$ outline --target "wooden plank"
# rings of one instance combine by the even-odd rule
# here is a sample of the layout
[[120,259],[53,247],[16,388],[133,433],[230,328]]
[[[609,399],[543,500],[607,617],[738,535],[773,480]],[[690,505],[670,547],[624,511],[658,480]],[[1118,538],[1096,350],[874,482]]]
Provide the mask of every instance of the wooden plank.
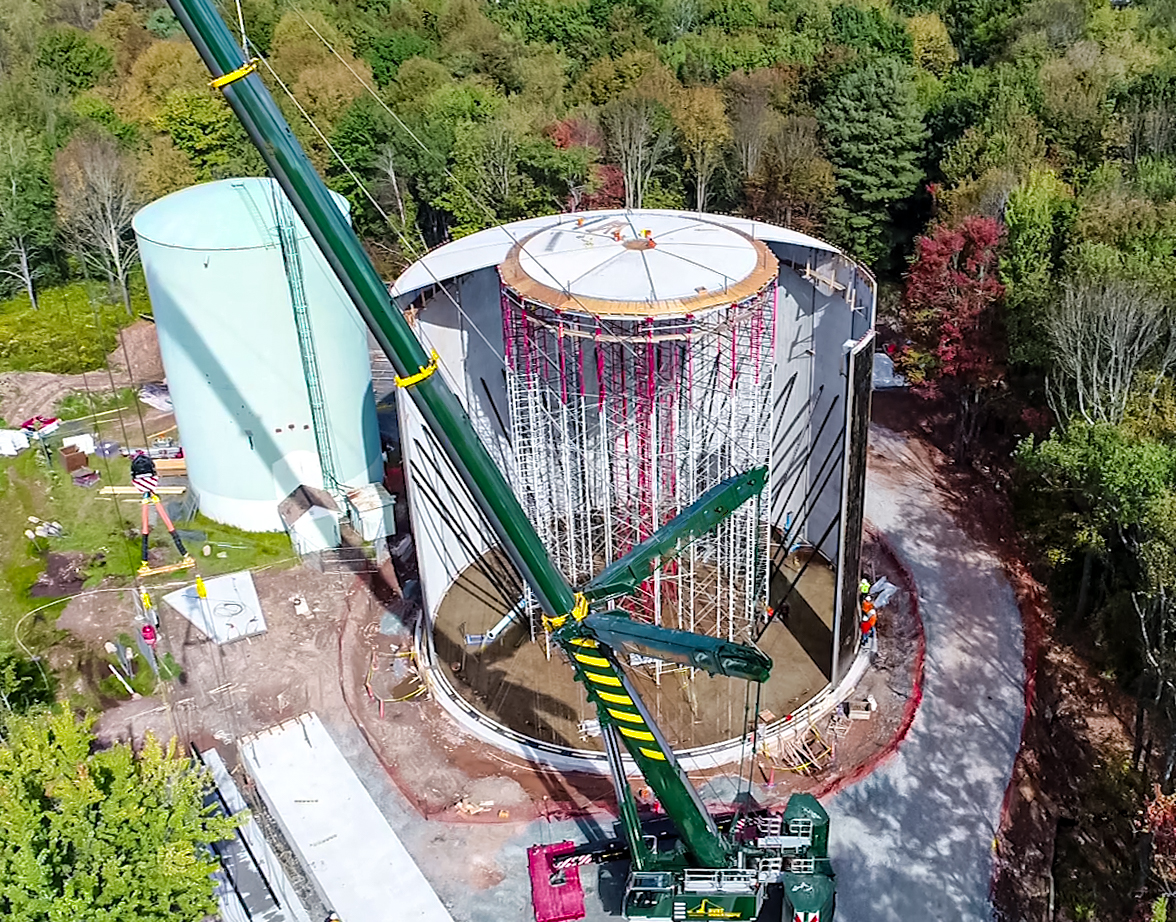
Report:
[[[110,496],[140,496],[143,492],[130,485],[117,485],[115,486],[107,486],[100,489],[99,495]],[[187,487],[169,487],[161,486],[156,489],[156,494],[161,496],[170,495],[181,495],[187,492]]]

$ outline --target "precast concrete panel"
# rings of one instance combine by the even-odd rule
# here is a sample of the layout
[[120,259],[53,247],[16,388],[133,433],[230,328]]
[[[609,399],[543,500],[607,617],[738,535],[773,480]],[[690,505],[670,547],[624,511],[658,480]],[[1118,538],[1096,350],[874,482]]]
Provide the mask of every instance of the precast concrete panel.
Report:
[[[134,221],[180,438],[185,450],[190,485],[199,495],[201,512],[215,520],[251,531],[281,531],[278,503],[300,483],[324,486],[289,288],[276,229],[275,196],[283,195],[271,179],[220,180],[178,191],[141,209]],[[365,331],[344,291],[298,217],[294,217],[304,285],[336,475],[343,486],[360,486],[381,479],[380,449]],[[347,211],[347,201],[336,195],[341,211]]]

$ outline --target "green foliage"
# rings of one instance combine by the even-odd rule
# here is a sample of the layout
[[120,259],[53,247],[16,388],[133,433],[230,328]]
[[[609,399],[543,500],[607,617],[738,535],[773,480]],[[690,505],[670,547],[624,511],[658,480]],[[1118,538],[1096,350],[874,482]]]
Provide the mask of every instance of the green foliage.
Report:
[[71,26],[61,25],[46,33],[38,45],[36,64],[69,91],[75,92],[92,88],[114,72],[114,57],[111,51],[84,32]]
[[0,370],[23,371],[46,371],[62,374],[92,371],[102,366],[106,356],[115,349],[117,330],[129,320],[122,305],[112,300],[101,285],[73,283],[59,288],[46,290],[39,294],[39,309],[31,309],[27,296],[19,295],[0,304]]
[[123,743],[95,752],[91,717],[78,722],[69,711],[42,712],[8,718],[0,759],[0,914],[12,922],[45,922],[65,918],[85,922],[195,922],[216,911],[210,874],[216,865],[206,846],[231,835],[236,821],[215,817],[202,803],[208,775],[177,756],[174,740],[165,751],[150,734],[138,755]]
[[50,178],[48,154],[41,140],[31,133],[0,122],[0,261],[0,294],[28,288],[43,275],[51,259],[56,230],[54,189]]
[[116,391],[80,392],[75,392],[67,395],[59,401],[52,414],[64,420],[87,418],[97,413],[104,413],[120,409],[125,410],[133,410],[137,400],[136,391],[131,388],[121,388]]
[[1058,292],[1055,281],[1073,217],[1073,198],[1070,189],[1047,168],[1036,169],[1010,194],[1005,212],[1007,231],[1006,245],[1001,261],[1001,279],[1006,287],[1006,327],[1008,331],[1011,361],[1045,368],[1048,362],[1049,343],[1044,328],[1044,310]]
[[175,91],[168,95],[155,118],[155,126],[169,135],[177,148],[187,155],[201,182],[239,175],[255,175],[264,168],[232,111],[222,99],[205,92]]
[[948,0],[943,13],[953,42],[964,60],[973,63],[982,63],[999,50],[1012,26],[1025,4],[1025,0]]
[[371,67],[374,79],[381,88],[388,86],[394,78],[401,64],[413,57],[431,58],[437,54],[438,50],[436,45],[417,34],[406,30],[396,30],[371,38],[361,50],[363,56]]
[[136,126],[124,121],[119,117],[115,108],[108,100],[94,93],[86,92],[78,95],[72,100],[71,111],[78,118],[99,125],[112,135],[123,145],[132,145],[139,139],[139,132]]
[[832,41],[851,48],[864,55],[877,55],[890,56],[910,64],[914,61],[912,36],[901,22],[876,7],[863,7],[850,3],[844,3],[832,8]]
[[35,707],[52,704],[55,698],[56,683],[52,674],[43,664],[20,655],[11,650],[0,650],[0,704],[4,713],[23,713]]
[[836,240],[857,257],[873,264],[886,259],[900,236],[895,220],[897,206],[915,192],[923,176],[922,157],[927,135],[914,93],[912,68],[896,59],[886,57],[849,70],[833,87],[819,111],[829,158],[835,167],[838,195],[829,210],[829,223]]
[[148,14],[144,22],[145,28],[158,38],[167,39],[182,34],[182,28],[178,20],[169,7],[161,7]]
[[1064,430],[1056,431],[1043,441],[1028,439],[1019,445],[1016,456],[1018,464],[1067,508],[1078,511],[1083,525],[1074,532],[1079,544],[1096,543],[1116,531],[1133,526],[1147,519],[1176,483],[1176,448],[1164,443],[1134,436],[1120,426],[1074,420]]

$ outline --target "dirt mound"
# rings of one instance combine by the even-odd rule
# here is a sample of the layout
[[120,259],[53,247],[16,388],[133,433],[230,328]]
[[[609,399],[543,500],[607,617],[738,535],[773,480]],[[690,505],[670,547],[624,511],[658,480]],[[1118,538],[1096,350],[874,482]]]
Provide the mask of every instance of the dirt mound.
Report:
[[121,345],[108,356],[108,361],[112,370],[117,374],[126,372],[129,364],[130,373],[129,378],[136,384],[163,380],[165,373],[160,353],[155,324],[149,321],[139,320],[124,329],[121,334]]
[[81,591],[85,580],[84,569],[89,560],[88,555],[80,552],[50,553],[47,558],[45,570],[28,592],[30,596],[41,598],[56,598],[72,595]]
[[71,393],[87,391],[106,392],[110,390],[112,376],[116,387],[137,386],[145,382],[162,380],[164,373],[155,327],[152,322],[139,320],[122,330],[122,344],[107,357],[111,375],[104,370],[74,375],[63,375],[40,372],[0,372],[0,416],[12,426],[38,414],[50,414],[62,399]]

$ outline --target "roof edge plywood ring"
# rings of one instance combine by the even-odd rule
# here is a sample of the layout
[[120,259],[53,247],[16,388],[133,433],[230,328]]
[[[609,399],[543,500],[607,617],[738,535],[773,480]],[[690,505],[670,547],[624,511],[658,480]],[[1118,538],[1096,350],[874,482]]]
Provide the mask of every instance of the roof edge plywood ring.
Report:
[[559,311],[577,312],[589,315],[640,317],[685,315],[739,302],[755,295],[776,279],[779,271],[778,260],[764,243],[734,228],[719,224],[724,230],[742,239],[755,253],[755,265],[748,275],[720,290],[706,290],[690,296],[667,299],[625,300],[602,299],[555,288],[538,282],[521,267],[520,256],[530,240],[547,229],[541,229],[516,242],[498,268],[502,283],[526,300],[541,303]]

